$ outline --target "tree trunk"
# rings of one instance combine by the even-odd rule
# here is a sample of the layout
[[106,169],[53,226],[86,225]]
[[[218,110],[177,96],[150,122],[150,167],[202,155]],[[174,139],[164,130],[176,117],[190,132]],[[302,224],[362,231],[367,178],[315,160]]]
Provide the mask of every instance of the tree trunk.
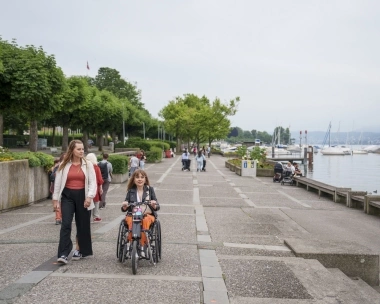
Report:
[[4,126],[3,121],[3,116],[4,115],[0,114],[0,146],[4,146],[3,137]]
[[177,138],[176,145],[176,153],[179,154],[181,153],[181,140],[178,136]]
[[105,135],[105,137],[103,145],[108,146],[109,146],[108,139],[108,132],[106,132]]
[[53,126],[52,139],[52,147],[55,147],[55,134],[56,126]]
[[83,130],[83,135],[82,139],[84,147],[84,150],[85,154],[88,154],[89,150],[88,145],[88,131]]
[[68,140],[69,130],[68,125],[64,124],[62,128],[62,151],[67,151],[68,145]]
[[98,151],[103,151],[103,134],[97,134],[97,141],[98,147]]
[[29,146],[29,150],[32,152],[37,152],[38,133],[37,122],[37,120],[32,120],[30,123],[30,131]]
[[114,143],[116,146],[116,132],[114,131],[112,131],[111,136]]

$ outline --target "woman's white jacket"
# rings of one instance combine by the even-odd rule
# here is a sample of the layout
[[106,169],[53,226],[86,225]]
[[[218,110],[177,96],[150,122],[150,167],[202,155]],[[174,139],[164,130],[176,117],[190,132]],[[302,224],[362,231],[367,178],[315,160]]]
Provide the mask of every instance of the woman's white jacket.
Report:
[[[85,177],[85,197],[88,197],[92,199],[95,197],[96,193],[97,185],[96,180],[96,176],[93,164],[88,161],[81,160],[81,168],[84,173]],[[65,187],[69,170],[72,164],[71,162],[68,162],[66,166],[61,170],[57,170],[55,179],[54,186],[53,200],[61,201],[61,196],[62,192]]]

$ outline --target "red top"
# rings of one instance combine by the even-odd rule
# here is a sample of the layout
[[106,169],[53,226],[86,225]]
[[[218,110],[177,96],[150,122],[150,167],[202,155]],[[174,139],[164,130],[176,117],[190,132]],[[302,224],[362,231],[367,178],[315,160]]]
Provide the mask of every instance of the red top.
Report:
[[65,187],[71,189],[76,190],[85,188],[85,175],[81,168],[81,164],[75,165],[72,164],[68,172],[67,179]]
[[97,164],[94,164],[94,168],[96,176],[97,186],[96,194],[94,198],[93,199],[94,202],[99,202],[101,200],[100,189],[101,186],[104,182],[102,176],[101,171]]

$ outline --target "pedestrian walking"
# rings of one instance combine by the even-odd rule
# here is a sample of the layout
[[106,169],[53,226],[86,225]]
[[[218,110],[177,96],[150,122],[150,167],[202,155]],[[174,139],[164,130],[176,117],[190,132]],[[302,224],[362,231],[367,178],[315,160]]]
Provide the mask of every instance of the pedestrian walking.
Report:
[[144,170],[145,163],[146,159],[145,151],[143,150],[141,150],[140,161],[139,166],[140,164],[140,169]]
[[197,168],[197,172],[201,172],[203,168],[203,164],[205,159],[205,157],[202,152],[202,150],[199,150],[197,156],[196,155]]
[[137,153],[131,157],[129,161],[129,165],[130,169],[129,171],[129,175],[132,176],[134,171],[138,169],[139,167],[140,160],[137,157],[138,153]]
[[[65,153],[62,153],[59,159],[54,161],[55,163],[54,167],[52,168],[52,172],[50,176],[50,185],[51,199],[54,192],[55,179],[57,170],[58,170],[59,166],[63,160]],[[62,219],[61,208],[54,208],[54,204],[53,202],[53,207],[55,214],[55,223],[56,225],[60,225],[62,223]]]
[[103,192],[101,196],[101,200],[99,204],[99,209],[104,209],[106,206],[106,196],[111,182],[113,169],[112,165],[108,160],[109,156],[107,153],[103,153],[103,160],[98,163],[99,168],[100,168],[102,175],[103,183],[102,188]]
[[101,222],[102,220],[100,216],[99,208],[99,204],[101,199],[102,192],[103,194],[102,186],[104,182],[102,176],[101,170],[97,164],[97,159],[95,154],[94,153],[90,153],[86,156],[86,160],[90,162],[94,165],[94,169],[95,171],[97,188],[95,198],[94,196],[93,201],[95,206],[92,210],[92,214],[93,222],[96,223]]
[[91,210],[94,207],[93,200],[96,194],[96,178],[93,164],[84,158],[84,146],[82,141],[78,140],[72,140],[69,145],[68,149],[56,173],[53,197],[54,209],[61,209],[62,215],[62,220],[58,250],[58,263],[67,264],[69,255],[73,248],[73,244],[71,239],[72,223],[75,214],[75,220],[77,232],[77,240],[80,250],[78,254],[80,258],[93,255],[92,246],[90,224]]

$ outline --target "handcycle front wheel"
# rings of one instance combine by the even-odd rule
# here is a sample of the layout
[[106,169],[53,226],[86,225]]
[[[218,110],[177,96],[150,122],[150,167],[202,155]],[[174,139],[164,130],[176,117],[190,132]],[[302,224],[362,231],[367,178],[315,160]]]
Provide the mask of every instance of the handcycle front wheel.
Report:
[[136,275],[138,266],[139,256],[137,250],[137,240],[133,240],[132,247],[131,257],[132,267],[132,272],[135,276]]

